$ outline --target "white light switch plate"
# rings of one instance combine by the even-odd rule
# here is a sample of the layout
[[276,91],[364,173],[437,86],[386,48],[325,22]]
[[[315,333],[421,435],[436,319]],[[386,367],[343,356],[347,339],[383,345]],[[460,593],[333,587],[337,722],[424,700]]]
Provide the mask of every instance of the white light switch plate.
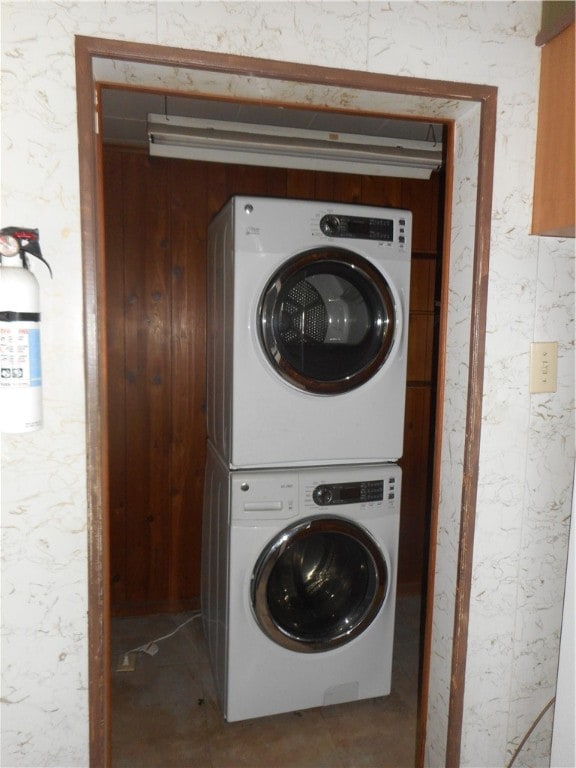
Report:
[[536,342],[531,344],[530,357],[530,393],[551,393],[557,391],[557,372],[558,342]]

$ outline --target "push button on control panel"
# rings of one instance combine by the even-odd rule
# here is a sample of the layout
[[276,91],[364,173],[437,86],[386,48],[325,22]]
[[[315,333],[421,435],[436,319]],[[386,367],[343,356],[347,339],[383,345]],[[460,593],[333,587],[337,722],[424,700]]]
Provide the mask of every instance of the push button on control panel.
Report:
[[398,220],[399,228],[399,233],[398,242],[403,245],[406,241],[405,234],[405,227],[406,221],[403,217]]

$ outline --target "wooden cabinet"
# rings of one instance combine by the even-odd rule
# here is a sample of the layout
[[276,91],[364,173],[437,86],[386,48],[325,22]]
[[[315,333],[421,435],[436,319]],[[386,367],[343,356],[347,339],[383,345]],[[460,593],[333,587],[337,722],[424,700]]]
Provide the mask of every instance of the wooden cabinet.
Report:
[[575,41],[575,25],[573,21],[568,27],[544,44],[542,49],[534,195],[532,234],[562,237],[575,237],[575,231]]
[[202,505],[206,434],[205,399],[205,318],[206,232],[209,221],[232,194],[291,197],[411,208],[414,226],[409,331],[409,351],[399,569],[399,591],[419,592],[423,575],[430,501],[431,441],[434,410],[435,302],[438,267],[437,237],[440,185],[436,173],[429,182],[387,178],[234,166],[149,157],[143,152],[106,146],[103,156],[106,248],[106,283],[110,521],[110,572],[112,611],[116,615],[182,610],[199,607]]

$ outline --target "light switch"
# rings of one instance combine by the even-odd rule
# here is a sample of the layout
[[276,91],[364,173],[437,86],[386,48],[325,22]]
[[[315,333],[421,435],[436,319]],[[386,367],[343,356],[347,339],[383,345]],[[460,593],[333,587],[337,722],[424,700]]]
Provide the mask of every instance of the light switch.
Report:
[[530,393],[549,393],[557,391],[557,368],[558,346],[558,342],[536,342],[531,344],[530,359]]

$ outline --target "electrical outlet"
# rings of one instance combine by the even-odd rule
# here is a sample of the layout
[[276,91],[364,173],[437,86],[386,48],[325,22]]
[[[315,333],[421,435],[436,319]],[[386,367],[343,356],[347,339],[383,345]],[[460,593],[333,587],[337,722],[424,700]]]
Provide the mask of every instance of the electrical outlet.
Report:
[[118,663],[116,669],[117,672],[131,672],[135,670],[136,660],[136,653],[132,652],[124,653],[119,657]]
[[558,346],[558,342],[536,342],[531,344],[530,357],[530,393],[551,393],[557,391],[557,366]]

